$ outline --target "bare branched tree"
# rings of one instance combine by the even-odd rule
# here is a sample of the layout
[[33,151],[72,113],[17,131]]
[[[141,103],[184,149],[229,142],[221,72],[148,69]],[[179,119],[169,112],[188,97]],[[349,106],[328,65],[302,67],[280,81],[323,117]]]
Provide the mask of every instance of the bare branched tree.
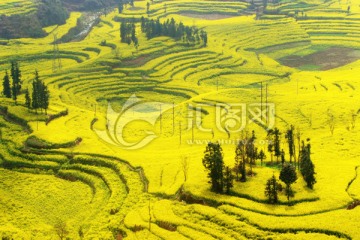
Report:
[[181,158],[181,166],[184,176],[184,181],[186,182],[188,177],[189,163],[189,157],[187,156],[182,155]]
[[67,231],[67,226],[65,222],[61,220],[60,220],[55,224],[54,228],[60,240],[62,240],[66,238],[66,237],[69,233],[68,229]]
[[333,114],[329,113],[328,114],[328,124],[330,129],[331,135],[333,135],[335,127],[335,118]]

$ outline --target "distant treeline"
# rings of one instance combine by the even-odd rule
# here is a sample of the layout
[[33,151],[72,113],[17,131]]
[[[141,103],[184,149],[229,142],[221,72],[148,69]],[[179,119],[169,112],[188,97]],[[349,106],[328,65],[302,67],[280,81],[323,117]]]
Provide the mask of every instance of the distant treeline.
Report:
[[0,15],[0,38],[7,39],[22,38],[26,37],[35,38],[45,37],[48,34],[42,28],[53,25],[60,25],[65,24],[69,16],[69,11],[94,11],[110,9],[115,5],[115,0],[61,0],[63,1],[55,0],[39,0],[37,3],[37,10],[29,13],[21,14],[15,14],[10,16],[4,15]]
[[133,42],[136,48],[138,45],[138,39],[136,36],[136,28],[135,21],[133,20],[129,20],[123,19],[121,22],[120,28],[120,32],[121,42],[131,44]]
[[126,6],[128,4],[133,7],[134,5],[134,0],[115,0],[116,3],[118,7],[118,12],[121,13],[123,12],[124,6]]
[[194,43],[202,43],[203,46],[207,46],[207,35],[206,31],[197,29],[196,27],[185,26],[182,22],[178,23],[173,19],[165,21],[166,22],[161,23],[159,19],[155,20],[142,17],[141,20],[141,31],[147,35],[145,36],[149,39],[160,36],[166,36],[174,38],[176,40],[181,40],[185,42]]
[[115,6],[115,0],[62,0],[62,3],[63,1],[65,7],[70,11],[93,11],[102,9],[111,8],[114,6]]
[[26,37],[37,38],[46,36],[46,32],[42,28],[47,26],[59,24],[60,25],[66,23],[66,19],[69,17],[69,13],[63,5],[61,1],[51,0],[42,0],[38,4],[37,11],[27,14],[17,14],[9,16],[3,15],[0,16],[0,38],[9,39]]

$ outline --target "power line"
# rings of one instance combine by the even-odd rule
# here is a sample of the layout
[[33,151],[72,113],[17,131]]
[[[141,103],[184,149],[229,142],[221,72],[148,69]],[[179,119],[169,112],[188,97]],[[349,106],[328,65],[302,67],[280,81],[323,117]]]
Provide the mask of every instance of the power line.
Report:
[[59,48],[57,38],[57,33],[53,34],[54,39],[53,44],[53,72],[56,72],[57,70],[61,70],[62,66],[61,60],[59,52]]

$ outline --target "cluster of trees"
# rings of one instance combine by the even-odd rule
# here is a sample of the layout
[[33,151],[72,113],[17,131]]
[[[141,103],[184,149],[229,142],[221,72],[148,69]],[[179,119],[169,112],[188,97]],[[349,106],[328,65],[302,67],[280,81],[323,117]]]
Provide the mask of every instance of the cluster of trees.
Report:
[[210,180],[211,186],[211,190],[218,193],[223,193],[225,189],[225,193],[229,194],[230,190],[233,186],[233,180],[234,178],[230,167],[224,165],[222,148],[219,143],[213,143],[209,142],[207,146],[205,152],[204,158],[203,158],[202,162],[204,166],[208,171],[208,176]]
[[[47,115],[47,110],[49,106],[49,102],[50,94],[48,88],[43,81],[39,79],[39,75],[37,71],[35,71],[35,78],[32,83],[32,87],[33,91],[31,97],[28,89],[24,90],[25,96],[25,106],[29,109],[33,109],[37,112],[38,109],[44,110]],[[21,72],[18,62],[15,61],[11,62],[11,66],[10,77],[6,69],[3,79],[3,95],[7,98],[12,98],[16,103],[19,95],[20,95],[22,87]]]
[[[297,179],[297,175],[296,170],[294,166],[290,164],[285,164],[282,168],[279,177],[280,180],[286,185],[285,190],[285,194],[289,202],[290,198],[290,197],[294,197],[294,192],[291,187],[291,183],[292,185]],[[268,199],[269,203],[275,204],[278,203],[278,192],[282,192],[283,188],[281,184],[276,178],[274,174],[270,179],[268,179],[266,184],[265,187],[265,195]]]
[[[276,158],[276,163],[279,163],[279,158],[281,158],[281,162],[283,166],[285,162],[285,153],[284,149],[280,149],[281,141],[281,131],[277,128],[275,128],[268,131],[267,139],[268,141],[268,152],[270,153],[271,157],[271,162],[273,162],[273,156],[277,157]],[[295,140],[297,139],[299,145],[300,141],[300,135],[301,135],[299,130],[295,134],[295,129],[293,125],[291,125],[289,129],[285,131],[285,139],[287,143],[290,163],[294,162],[296,166],[297,157],[296,154]]]
[[33,109],[37,112],[38,109],[44,110],[46,115],[47,114],[47,110],[49,106],[49,102],[50,94],[48,88],[42,80],[40,80],[39,75],[37,71],[35,71],[35,78],[32,83],[32,97],[30,97],[30,94],[28,90],[25,91],[25,104],[28,109]]
[[136,35],[136,26],[134,21],[130,20],[123,19],[122,21],[121,19],[120,32],[121,42],[129,44],[129,46],[132,42],[136,48],[137,48],[139,44],[138,39]]
[[310,151],[311,147],[310,143],[307,143],[306,147],[303,140],[302,142],[302,147],[300,153],[300,171],[306,183],[308,188],[313,189],[314,184],[316,183],[315,174],[315,167],[312,161],[310,156],[311,152]]
[[[12,98],[15,102],[16,104],[18,96],[20,93],[22,85],[21,74],[21,70],[20,70],[18,62],[14,61],[11,62],[11,67],[10,76],[9,76],[7,69],[3,78],[3,95],[8,98]],[[11,80],[13,81],[10,81],[10,77],[11,75]]]
[[52,25],[61,25],[65,23],[67,18],[69,17],[69,13],[65,7],[62,1],[54,0],[42,0],[37,2],[37,10],[33,12],[25,14],[16,14],[8,16],[4,15],[0,15],[0,38],[10,39],[17,38],[26,37],[37,38],[46,36],[47,34],[43,29],[44,27]]
[[141,31],[147,35],[145,36],[149,39],[160,36],[168,36],[173,38],[177,40],[182,40],[189,43],[201,43],[205,48],[207,45],[208,40],[206,31],[197,29],[196,27],[185,26],[182,22],[178,23],[173,19],[165,21],[166,22],[161,23],[159,19],[155,20],[142,17],[141,20]]
[[121,13],[123,12],[124,7],[128,4],[133,7],[134,5],[134,0],[116,0],[116,3],[118,7],[118,12]]
[[[261,166],[263,162],[263,161],[266,157],[266,156],[263,150],[258,151],[258,149],[255,145],[256,136],[255,135],[255,131],[252,131],[252,134],[250,138],[247,134],[241,138],[236,148],[235,153],[235,164],[234,169],[236,176],[236,180],[239,181],[245,182],[247,178],[246,179],[247,174],[246,167],[247,162],[250,166],[250,175],[253,173],[252,168],[255,163],[257,159],[261,160]],[[239,178],[240,173],[241,177]]]
[[[245,182],[248,176],[254,175],[253,170],[256,160],[261,160],[261,166],[263,165],[263,161],[266,157],[263,150],[259,150],[256,144],[256,136],[254,131],[250,134],[244,133],[241,138],[236,147],[235,154],[235,164],[234,169],[224,165],[222,150],[219,143],[210,143],[207,145],[204,157],[202,161],[204,166],[208,171],[208,175],[211,185],[211,190],[218,193],[225,193],[229,194],[230,190],[233,186],[233,180]],[[279,178],[285,185],[285,194],[288,200],[295,195],[291,186],[297,179],[296,165],[295,142],[296,137],[300,142],[300,133],[295,134],[295,130],[294,126],[290,126],[286,131],[285,138],[289,148],[289,163],[285,159],[285,151],[280,149],[281,143],[281,134],[280,130],[276,128],[268,131],[268,150],[271,155],[271,162],[268,164],[273,164],[273,155],[276,156],[278,165],[281,167]],[[311,147],[309,142],[306,146],[302,141],[302,146],[299,151],[298,164],[302,175],[306,183],[308,188],[312,189],[316,181],[313,161],[311,161],[310,152]],[[278,192],[282,192],[283,188],[279,181],[273,176],[266,182],[265,194],[270,203],[278,203]],[[247,172],[246,166],[249,164],[250,168]],[[281,166],[278,161],[281,156]]]

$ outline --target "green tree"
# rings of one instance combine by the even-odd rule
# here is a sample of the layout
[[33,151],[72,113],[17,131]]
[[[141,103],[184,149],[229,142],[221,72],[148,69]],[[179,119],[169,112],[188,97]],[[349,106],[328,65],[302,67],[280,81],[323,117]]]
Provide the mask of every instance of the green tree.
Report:
[[260,159],[261,163],[261,167],[263,165],[263,161],[266,157],[266,156],[263,150],[260,150],[260,151],[257,158]]
[[132,24],[131,35],[131,40],[134,44],[135,48],[137,49],[139,44],[138,42],[138,38],[136,36],[136,27],[134,23]]
[[120,0],[118,4],[118,12],[121,13],[122,13],[124,8],[124,4],[122,0]]
[[280,143],[280,136],[281,134],[279,129],[277,128],[275,128],[274,131],[274,155],[275,155],[277,159],[277,164],[280,156],[281,156]]
[[11,62],[11,69],[12,87],[12,97],[15,102],[16,103],[18,95],[20,94],[21,86],[22,83],[21,78],[21,71],[17,62],[16,61],[12,61],[14,62]]
[[250,172],[252,175],[252,167],[254,163],[256,158],[257,158],[257,148],[255,146],[255,141],[256,139],[255,132],[253,129],[252,134],[252,136],[250,137],[246,143],[246,154],[249,161],[250,167]]
[[49,103],[50,93],[47,86],[45,84],[40,78],[37,69],[35,72],[35,77],[32,84],[33,89],[32,94],[32,103],[31,105],[33,109],[37,112],[37,109],[45,110],[45,114],[47,114],[47,110],[49,106]]
[[39,72],[35,71],[35,77],[32,83],[32,89],[33,87],[32,96],[32,107],[37,113],[37,109],[41,107],[41,99],[40,95],[41,89],[41,84],[38,73]]
[[10,79],[7,71],[5,71],[5,75],[3,79],[3,95],[7,98],[11,98],[11,94]]
[[293,197],[294,195],[294,194],[291,188],[291,184],[295,182],[297,180],[297,176],[295,168],[290,164],[286,164],[282,169],[279,176],[280,180],[286,184],[285,192],[288,200],[289,202],[290,197]]
[[268,149],[267,147],[267,149],[270,154],[271,158],[271,163],[273,162],[274,146],[274,130],[272,129],[270,129],[267,134]]
[[263,5],[265,10],[267,8],[268,0],[263,0]]
[[315,167],[312,161],[310,156],[311,152],[310,153],[311,146],[309,142],[306,147],[304,144],[304,142],[302,142],[302,147],[300,155],[300,161],[301,159],[300,166],[300,171],[306,183],[308,188],[313,189],[314,184],[316,183],[315,174]]
[[207,38],[207,33],[206,32],[202,30],[200,34],[200,36],[203,42],[203,46],[206,47],[207,46],[208,36]]
[[285,162],[285,153],[283,149],[281,151],[281,158],[282,166],[284,166]]
[[25,92],[25,105],[30,111],[31,105],[31,100],[30,95],[28,89],[26,89]]
[[225,190],[226,195],[227,194],[230,194],[230,190],[233,186],[233,181],[234,177],[232,173],[231,168],[228,166],[226,166],[224,171],[223,176],[224,177],[223,182]]
[[292,126],[291,124],[290,129],[287,130],[285,137],[287,140],[289,149],[290,163],[292,163],[292,157],[294,156],[295,152],[295,146],[294,135],[294,131],[295,129],[293,125]]
[[223,191],[223,169],[224,165],[223,160],[223,154],[222,149],[219,143],[213,143],[209,142],[204,153],[205,154],[203,160],[202,158],[202,162],[204,166],[208,171],[208,176],[210,180],[211,186],[211,190],[218,193],[222,193]]
[[276,204],[278,201],[278,191],[282,190],[281,189],[281,185],[278,182],[274,175],[269,179],[268,178],[265,188],[265,195],[268,199],[269,203],[274,204]]
[[47,110],[49,106],[49,102],[50,94],[47,86],[43,83],[42,88],[42,93],[41,98],[42,96],[42,102],[41,100],[42,105],[41,107],[45,110],[45,114],[47,114]]
[[[235,151],[235,164],[236,180],[239,181],[246,182],[246,157],[247,159],[246,150],[246,144],[248,140],[249,139],[245,136],[239,141]],[[239,180],[239,174],[241,174],[241,178]]]
[[146,10],[147,14],[149,14],[150,8],[150,3],[148,1],[146,7],[147,5],[147,12]]

